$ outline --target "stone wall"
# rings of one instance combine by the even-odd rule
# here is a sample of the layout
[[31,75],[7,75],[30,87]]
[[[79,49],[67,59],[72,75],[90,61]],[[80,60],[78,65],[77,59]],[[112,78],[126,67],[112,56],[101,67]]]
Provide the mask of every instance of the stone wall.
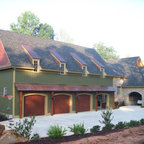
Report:
[[123,88],[122,89],[122,93],[124,100],[126,104],[127,105],[131,105],[131,102],[129,100],[129,94],[133,92],[139,92],[137,93],[141,94],[142,98],[142,106],[144,106],[144,88],[135,88],[137,87],[133,88],[135,87],[131,88],[125,88],[127,87]]
[[115,101],[121,102],[124,101],[126,105],[131,105],[131,102],[129,100],[129,94],[133,92],[139,92],[137,93],[141,94],[142,98],[142,106],[144,106],[144,88],[142,87],[121,87],[123,83],[125,80],[126,79],[118,78],[114,78],[113,81],[113,85],[117,90],[115,93]]

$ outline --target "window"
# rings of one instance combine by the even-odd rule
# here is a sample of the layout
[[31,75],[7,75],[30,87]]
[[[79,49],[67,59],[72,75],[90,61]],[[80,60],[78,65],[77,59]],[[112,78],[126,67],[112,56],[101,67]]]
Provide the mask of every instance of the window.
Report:
[[105,78],[105,69],[103,68],[101,68],[102,76],[102,78]]
[[34,60],[34,65],[33,63],[34,67],[34,72],[37,72],[38,70],[38,61]]
[[83,66],[82,68],[83,72],[83,76],[87,76],[87,66]]
[[3,96],[7,96],[7,87],[4,87],[3,90]]
[[64,76],[65,72],[65,64],[63,62],[61,65],[61,74],[63,74]]

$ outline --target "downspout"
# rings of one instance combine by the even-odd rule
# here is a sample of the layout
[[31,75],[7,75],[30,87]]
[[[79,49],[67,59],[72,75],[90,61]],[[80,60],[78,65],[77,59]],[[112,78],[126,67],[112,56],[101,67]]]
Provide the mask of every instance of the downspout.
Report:
[[15,67],[13,70],[13,83],[12,81],[13,94],[12,93],[13,97],[12,110],[12,114],[14,118],[15,116]]

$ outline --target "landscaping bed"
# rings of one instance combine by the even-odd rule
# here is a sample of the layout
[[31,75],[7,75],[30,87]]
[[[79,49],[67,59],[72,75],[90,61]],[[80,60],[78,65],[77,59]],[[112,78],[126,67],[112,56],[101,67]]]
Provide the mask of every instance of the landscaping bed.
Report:
[[41,139],[36,141],[35,140],[24,142],[20,142],[16,144],[61,144],[59,143],[64,144],[118,144],[143,144],[144,140],[144,125],[142,125],[142,126],[126,128],[119,130],[120,129],[108,130],[100,131],[93,133],[87,133],[83,135],[78,135],[64,136],[63,138],[57,139],[56,138],[54,139],[48,137],[42,138]]

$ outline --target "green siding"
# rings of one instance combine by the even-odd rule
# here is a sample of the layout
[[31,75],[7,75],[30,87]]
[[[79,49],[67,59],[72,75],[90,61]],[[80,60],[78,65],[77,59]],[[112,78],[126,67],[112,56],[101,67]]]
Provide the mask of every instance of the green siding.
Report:
[[110,93],[109,96],[109,105],[110,109],[113,109],[113,93]]
[[3,88],[6,87],[7,87],[7,93],[8,95],[12,95],[13,89],[12,85],[13,81],[13,70],[7,70],[3,71],[0,71],[0,113],[11,114],[12,116],[12,100],[10,100],[6,97],[2,97],[3,95]]
[[65,75],[61,75],[57,73],[52,73],[44,72],[36,73],[32,71],[24,71],[16,70],[16,82],[19,83],[33,83],[50,84],[63,84],[80,85],[89,85],[106,86],[112,86],[113,81],[112,78],[102,78],[95,76],[87,76],[87,77],[76,74],[78,75],[74,75],[70,74]]
[[[59,73],[53,72],[55,73],[45,72],[36,73],[34,72],[29,70],[25,71],[20,70],[16,70],[16,83],[32,83],[49,84],[63,84],[80,85],[89,85],[106,86],[112,86],[113,81],[112,78],[101,78],[97,76],[89,76],[85,77],[78,74],[74,74],[60,75]],[[19,94],[17,90],[16,89],[15,106],[15,115],[19,115]],[[48,113],[52,112],[51,111],[51,95],[50,93],[46,93],[48,94]],[[75,111],[75,93],[72,93],[72,111]],[[95,96],[93,96],[93,109],[95,109]]]

